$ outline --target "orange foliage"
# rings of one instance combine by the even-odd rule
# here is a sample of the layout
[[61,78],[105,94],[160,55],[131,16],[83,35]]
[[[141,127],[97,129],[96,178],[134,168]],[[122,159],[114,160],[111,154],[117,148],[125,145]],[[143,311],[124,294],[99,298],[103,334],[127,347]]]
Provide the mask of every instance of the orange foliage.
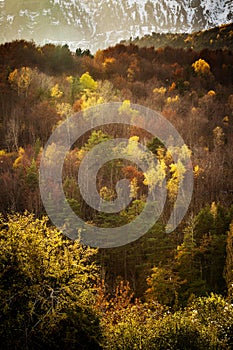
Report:
[[144,175],[142,171],[138,171],[134,166],[127,166],[123,168],[122,171],[127,179],[131,180],[135,178],[137,179],[138,185],[143,184],[144,179]]

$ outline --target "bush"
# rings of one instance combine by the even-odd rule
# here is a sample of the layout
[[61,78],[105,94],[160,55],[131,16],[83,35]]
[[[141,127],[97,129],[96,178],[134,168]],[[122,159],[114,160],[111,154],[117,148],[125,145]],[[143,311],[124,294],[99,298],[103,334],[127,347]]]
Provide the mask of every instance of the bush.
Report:
[[101,349],[99,342],[101,338],[101,331],[98,317],[92,306],[94,301],[93,284],[97,278],[98,272],[96,267],[92,260],[96,250],[82,247],[79,243],[68,240],[57,230],[48,226],[46,219],[34,219],[33,215],[13,215],[6,221],[0,216],[0,307],[1,311],[0,320],[0,349],[9,350],[28,350],[46,349],[51,350],[60,349],[64,350],[68,349],[93,350]]
[[194,322],[198,322],[203,331],[207,334],[211,336],[211,342],[213,349],[233,349],[233,305],[227,302],[221,295],[211,294],[211,296],[204,298],[198,298],[193,301],[186,311],[188,317],[190,317]]
[[156,321],[153,326],[154,330],[154,334],[150,340],[150,345],[147,349],[154,350],[169,350],[167,349],[176,350],[204,350],[210,349],[210,341],[209,337],[202,333],[202,331],[197,322],[193,322],[193,320],[186,316],[181,312],[176,312],[178,313],[167,315],[161,320]]

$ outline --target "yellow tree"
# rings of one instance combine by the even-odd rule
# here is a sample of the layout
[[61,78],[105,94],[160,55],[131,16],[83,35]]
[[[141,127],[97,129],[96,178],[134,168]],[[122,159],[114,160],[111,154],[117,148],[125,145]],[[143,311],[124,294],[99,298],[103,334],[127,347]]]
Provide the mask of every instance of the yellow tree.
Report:
[[201,75],[205,76],[210,74],[210,66],[204,59],[200,59],[196,61],[192,64],[192,66],[194,70],[197,75]]
[[79,82],[80,80],[81,88],[84,90],[88,90],[95,91],[97,89],[98,83],[93,79],[89,73],[90,72],[87,72],[85,73],[81,76]]
[[25,92],[26,96],[27,96],[28,89],[31,83],[32,79],[33,71],[28,67],[23,67],[19,69],[16,69],[12,72],[10,73],[8,78],[10,83],[17,88],[18,96],[20,93],[20,91]]
[[56,85],[54,86],[50,89],[50,96],[55,99],[58,99],[62,97],[63,93],[60,89],[59,91],[59,86],[58,84],[54,84]]

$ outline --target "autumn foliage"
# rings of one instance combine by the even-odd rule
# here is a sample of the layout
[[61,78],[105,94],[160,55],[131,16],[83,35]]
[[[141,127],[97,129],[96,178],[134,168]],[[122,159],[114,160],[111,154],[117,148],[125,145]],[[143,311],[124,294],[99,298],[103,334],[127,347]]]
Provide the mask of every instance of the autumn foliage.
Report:
[[[232,90],[233,76],[232,51],[225,49],[195,51],[190,49],[140,47],[134,44],[119,44],[94,54],[78,49],[73,54],[68,47],[49,44],[38,48],[34,43],[21,40],[0,45],[0,252],[1,274],[0,299],[2,313],[0,317],[0,349],[125,349],[228,349],[232,347],[233,322],[232,299],[233,263],[232,232],[233,210],[232,204],[233,184],[232,170],[233,154],[233,95]],[[143,210],[149,188],[166,181],[167,198],[166,205],[157,223],[141,238],[123,247],[94,250],[64,238],[45,217],[46,213],[41,200],[39,188],[39,167],[44,146],[54,129],[76,112],[85,120],[87,108],[109,102],[121,102],[120,113],[132,115],[140,121],[140,114],[135,113],[132,104],[136,103],[157,111],[175,126],[187,145],[179,150],[181,157],[178,163],[171,156],[171,150],[160,140],[141,128],[111,124],[88,132],[75,142],[67,154],[63,168],[63,188],[67,201],[74,212],[90,224],[105,228],[122,226],[130,222]],[[117,137],[129,139],[127,152],[135,156],[139,156],[139,142],[146,146],[149,154],[154,156],[162,171],[151,169],[144,171],[132,161],[119,159],[107,162],[99,171],[96,185],[101,197],[107,201],[116,200],[116,183],[125,178],[129,181],[130,204],[117,214],[99,212],[89,207],[82,197],[77,181],[80,164],[87,153],[98,144]],[[192,157],[194,180],[194,193],[187,215],[178,228],[169,235],[165,233],[165,226],[185,174],[184,159]],[[55,150],[51,146],[49,156],[54,157]]]

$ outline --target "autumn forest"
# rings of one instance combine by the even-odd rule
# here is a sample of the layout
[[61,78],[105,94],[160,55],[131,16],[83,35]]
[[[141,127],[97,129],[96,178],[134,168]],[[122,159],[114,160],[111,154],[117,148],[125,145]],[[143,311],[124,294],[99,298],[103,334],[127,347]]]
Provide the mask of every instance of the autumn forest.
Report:
[[[226,48],[206,48],[199,51],[189,48],[138,46],[133,43],[123,43],[95,53],[78,48],[72,53],[67,45],[59,46],[48,44],[41,46],[22,40],[0,45],[0,309],[0,350],[75,349],[149,350],[158,349],[233,349],[233,89],[233,52]],[[120,102],[122,113],[132,113],[133,104],[141,105],[158,112],[172,124],[183,138],[187,147],[182,149],[182,159],[191,156],[194,187],[191,202],[185,217],[173,232],[167,233],[165,227],[185,171],[175,164],[170,152],[159,138],[153,137],[142,128],[107,125],[87,132],[73,144],[66,157],[63,168],[63,188],[67,201],[74,212],[91,225],[108,228],[122,226],[132,221],[143,209],[149,187],[160,181],[157,173],[146,173],[132,162],[119,159],[106,163],[98,173],[97,187],[102,198],[108,201],[116,199],[116,182],[125,178],[129,180],[131,203],[117,214],[111,214],[91,209],[82,197],[77,182],[79,167],[86,154],[97,145],[122,135],[130,140],[128,152],[138,155],[138,143],[142,142],[162,165],[166,176],[168,196],[165,207],[159,219],[145,235],[129,244],[112,248],[96,248],[83,245],[77,240],[73,241],[62,234],[49,219],[41,199],[39,184],[39,168],[43,150],[48,139],[57,126],[76,113],[84,117],[90,107],[111,102]],[[51,147],[50,156],[55,151]]]

